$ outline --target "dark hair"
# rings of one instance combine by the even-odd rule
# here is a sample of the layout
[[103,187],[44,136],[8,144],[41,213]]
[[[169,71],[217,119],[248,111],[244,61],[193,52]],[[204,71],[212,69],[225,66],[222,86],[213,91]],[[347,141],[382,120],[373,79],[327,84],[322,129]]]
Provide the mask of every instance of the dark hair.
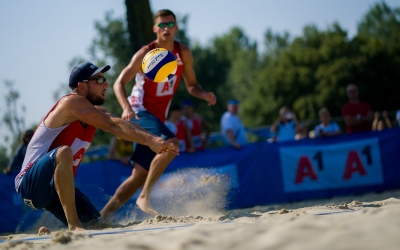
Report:
[[26,136],[29,136],[29,139],[33,136],[34,132],[34,130],[30,129],[27,130],[23,133],[21,135],[21,141],[25,144],[26,144],[28,143],[24,140],[28,137]]
[[180,111],[181,109],[181,108],[178,104],[174,104],[170,107],[170,111]]
[[157,18],[160,17],[171,16],[169,15],[173,16],[175,21],[176,21],[176,17],[174,13],[170,10],[166,9],[162,9],[158,11],[154,14],[154,23],[155,23]]

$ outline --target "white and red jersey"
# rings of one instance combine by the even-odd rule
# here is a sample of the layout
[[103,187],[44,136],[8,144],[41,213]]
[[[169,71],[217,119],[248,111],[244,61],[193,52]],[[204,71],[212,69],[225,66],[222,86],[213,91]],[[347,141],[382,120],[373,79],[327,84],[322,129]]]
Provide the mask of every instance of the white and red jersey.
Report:
[[94,136],[96,129],[95,127],[78,120],[58,128],[48,128],[44,122],[50,112],[58,105],[58,101],[41,122],[35,132],[28,146],[24,161],[20,172],[15,179],[15,187],[17,191],[22,180],[27,170],[38,160],[50,151],[60,146],[68,146],[71,148],[73,155],[73,171],[74,175],[86,151],[90,145]]
[[193,140],[194,148],[197,150],[201,150],[205,149],[205,147],[201,137],[202,129],[201,131],[202,125],[201,117],[197,114],[194,114],[194,115],[191,119],[184,116],[183,115],[181,119],[186,121],[186,123],[191,133]]
[[[178,65],[176,73],[169,81],[157,83],[152,81],[145,76],[143,72],[136,73],[135,84],[133,87],[131,94],[128,99],[133,111],[136,112],[147,110],[163,122],[165,122],[171,101],[178,87],[183,69],[183,60],[180,43],[175,41],[173,53],[177,59]],[[155,41],[147,45],[150,50],[155,48]]]
[[164,123],[170,130],[175,135],[179,142],[179,150],[180,152],[184,152],[187,151],[188,147],[187,149],[188,139],[186,133],[186,125],[185,121],[181,120],[180,120],[175,123],[172,122],[168,120],[167,119]]

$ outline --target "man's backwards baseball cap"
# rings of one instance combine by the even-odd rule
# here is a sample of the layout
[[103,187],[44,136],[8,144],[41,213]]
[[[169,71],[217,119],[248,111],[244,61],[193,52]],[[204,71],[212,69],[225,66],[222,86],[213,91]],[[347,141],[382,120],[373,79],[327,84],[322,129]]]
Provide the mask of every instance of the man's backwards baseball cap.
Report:
[[69,86],[72,90],[78,86],[78,82],[81,82],[90,78],[90,77],[95,75],[101,72],[103,73],[108,71],[111,67],[109,65],[99,68],[95,65],[89,62],[84,62],[74,67],[71,72],[69,82]]

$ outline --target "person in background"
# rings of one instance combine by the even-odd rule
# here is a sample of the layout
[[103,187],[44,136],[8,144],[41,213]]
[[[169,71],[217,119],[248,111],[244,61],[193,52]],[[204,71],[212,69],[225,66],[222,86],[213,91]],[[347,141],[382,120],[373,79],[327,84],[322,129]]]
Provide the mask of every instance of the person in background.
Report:
[[295,136],[295,140],[299,140],[309,138],[309,134],[307,124],[303,123],[299,123],[297,132]]
[[245,129],[238,115],[238,108],[239,103],[238,100],[233,99],[228,102],[227,110],[222,116],[220,122],[221,132],[225,139],[226,143],[231,145],[237,149],[241,149],[242,146],[248,143]]
[[16,149],[14,154],[9,163],[9,164],[5,170],[4,168],[4,174],[17,173],[20,171],[24,160],[28,145],[32,137],[33,137],[34,131],[30,129],[28,129],[22,134],[21,138],[21,142]]
[[298,123],[296,115],[289,108],[285,106],[283,106],[279,111],[279,116],[276,121],[272,124],[270,129],[272,133],[275,133],[275,136],[272,141],[281,141],[294,140],[295,138],[296,132],[298,129]]
[[371,131],[371,124],[374,118],[372,109],[368,103],[359,100],[359,91],[357,85],[352,83],[347,86],[346,90],[349,100],[346,104],[343,105],[342,110],[342,116],[345,122],[346,126],[346,130],[348,134],[356,132]]
[[172,105],[169,111],[169,116],[168,120],[165,121],[165,124],[171,132],[175,135],[179,142],[179,146],[180,152],[188,152],[192,153],[196,150],[195,149],[193,145],[193,141],[191,133],[187,124],[182,118],[181,120],[181,109],[179,105],[175,104],[176,105]]
[[110,143],[108,153],[108,159],[112,160],[116,160],[121,162],[126,165],[130,165],[129,158],[133,151],[133,146],[132,142],[114,136],[111,140]]
[[398,126],[400,127],[400,110],[398,110],[396,114],[396,121]]
[[319,118],[321,122],[320,124],[316,126],[314,130],[315,136],[316,137],[325,137],[330,136],[337,135],[341,133],[341,130],[337,123],[331,121],[331,116],[329,110],[324,107],[319,110]]
[[[211,131],[209,124],[205,120],[205,119],[198,114],[194,113],[194,107],[193,102],[189,99],[185,99],[187,100],[182,101],[181,105],[183,113],[182,119],[186,121],[186,123],[189,128],[193,140],[194,148],[196,151],[200,150],[204,150],[207,144]],[[202,130],[206,131],[204,132],[204,138],[202,138]]]
[[391,128],[392,126],[392,125],[389,119],[386,111],[383,111],[382,114],[382,119],[379,118],[380,116],[379,112],[375,112],[374,115],[374,119],[372,125],[372,130],[375,131],[380,131],[386,128]]

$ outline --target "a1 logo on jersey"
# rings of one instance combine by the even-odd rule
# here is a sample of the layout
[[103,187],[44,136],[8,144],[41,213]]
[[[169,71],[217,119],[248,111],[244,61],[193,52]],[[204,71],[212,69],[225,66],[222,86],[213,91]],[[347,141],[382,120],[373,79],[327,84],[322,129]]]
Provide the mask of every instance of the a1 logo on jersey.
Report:
[[175,74],[169,81],[157,83],[157,89],[156,96],[164,96],[173,95],[174,93],[175,86],[177,78]]
[[80,140],[79,138],[76,138],[73,143],[72,142],[71,148],[73,152],[73,166],[78,166],[80,162],[83,157],[85,152],[90,145],[90,142]]

